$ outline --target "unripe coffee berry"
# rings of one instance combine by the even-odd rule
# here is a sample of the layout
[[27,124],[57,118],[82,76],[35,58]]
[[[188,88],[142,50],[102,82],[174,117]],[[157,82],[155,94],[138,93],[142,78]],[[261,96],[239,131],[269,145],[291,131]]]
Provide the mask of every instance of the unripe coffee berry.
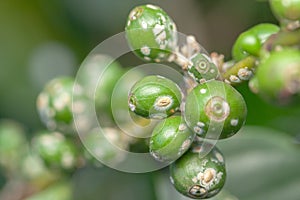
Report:
[[215,79],[218,77],[219,73],[218,69],[216,66],[207,55],[201,53],[197,53],[199,54],[196,54],[192,57],[191,58],[192,65],[190,66],[188,66],[188,74],[196,81],[200,83],[208,80]]
[[186,152],[192,143],[195,134],[189,129],[185,123],[184,119],[180,116],[172,116],[160,122],[154,129],[152,135],[150,139],[150,152],[153,156],[153,157],[159,161],[170,161],[168,162],[174,161],[179,158],[182,154]]
[[187,124],[199,137],[211,139],[223,139],[231,136],[238,132],[243,125],[246,119],[247,111],[246,104],[241,94],[230,85],[220,81],[211,80],[197,86],[189,93],[186,99],[184,115]]
[[176,83],[164,77],[160,76],[147,76],[136,83],[132,88],[129,94],[129,106],[130,110],[143,117],[147,118],[151,118],[162,119],[167,117],[173,114],[179,110],[181,99],[181,91],[179,87],[178,87]]
[[148,4],[136,7],[130,12],[125,30],[127,38],[129,45],[136,55],[144,60],[149,61],[156,61],[154,62],[166,61],[175,49],[177,45],[177,35],[176,26],[172,19],[160,8],[156,6]]
[[279,20],[283,22],[286,21],[293,21],[300,20],[300,0],[270,0],[270,5],[274,14],[278,19]]
[[32,144],[35,151],[42,159],[46,165],[52,168],[63,169],[68,170],[73,169],[76,167],[77,161],[77,150],[73,142],[68,140],[65,136],[58,132],[51,132],[45,131],[47,132],[42,132],[37,134],[33,139]]
[[295,97],[299,96],[300,90],[300,51],[293,49],[285,49],[277,52],[272,52],[269,57],[262,61],[258,68],[256,75],[259,90],[259,94],[265,99],[271,102],[278,104],[285,104],[289,103],[295,99]]
[[195,143],[186,154],[185,154],[172,164],[170,166],[170,179],[176,190],[182,194],[191,198],[198,199],[204,199],[209,198],[217,194],[223,187],[225,183],[226,177],[226,172],[224,158],[220,151],[216,148],[214,148],[204,157],[200,157],[199,152],[200,154],[202,150],[201,143],[197,144]]
[[261,48],[264,43],[269,37],[271,35],[278,32],[280,28],[276,25],[267,23],[263,23],[254,26],[251,28],[240,34],[233,46],[232,53],[233,58],[237,61],[238,61],[250,55],[258,57],[260,53]]

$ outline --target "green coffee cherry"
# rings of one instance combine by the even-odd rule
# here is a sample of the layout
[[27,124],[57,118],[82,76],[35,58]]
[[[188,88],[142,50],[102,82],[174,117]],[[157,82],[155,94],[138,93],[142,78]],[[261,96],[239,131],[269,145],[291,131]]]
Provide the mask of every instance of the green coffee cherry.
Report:
[[185,123],[184,119],[180,116],[172,116],[160,122],[154,129],[152,135],[150,139],[150,152],[154,158],[160,161],[173,161],[179,158],[182,154],[186,152],[192,143],[195,134],[189,129]]
[[80,73],[78,77],[78,82],[84,90],[85,95],[95,103],[96,112],[97,110],[102,114],[106,113],[110,113],[110,106],[112,93],[115,85],[124,72],[124,70],[120,64],[116,61],[112,62],[114,58],[108,57],[110,56],[100,54],[96,54],[87,58],[83,64]]
[[238,61],[250,55],[258,57],[260,53],[261,48],[264,43],[268,38],[271,35],[278,32],[280,28],[276,25],[267,23],[263,23],[252,27],[244,32],[240,34],[233,46],[232,53],[234,60]]
[[204,157],[200,157],[199,153],[202,151],[201,143],[194,143],[190,150],[176,161],[170,165],[170,179],[176,190],[182,194],[191,198],[198,199],[204,199],[209,198],[217,194],[221,190],[225,183],[226,177],[226,172],[224,158],[220,151],[216,148],[213,148],[211,152]]
[[47,84],[43,90],[39,95],[37,99],[37,109],[41,118],[42,122],[46,125],[48,129],[53,130],[70,130],[70,125],[71,127],[73,123],[72,108],[72,97],[73,91],[72,93],[74,83],[74,79],[70,77],[61,77],[52,80]]
[[187,124],[199,137],[211,139],[222,139],[227,138],[233,135],[238,132],[243,125],[245,121],[247,113],[247,110],[245,102],[241,94],[228,84],[222,82],[220,81],[212,80],[197,86],[188,94],[186,100],[184,116]]
[[0,121],[0,165],[2,165],[6,171],[10,172],[8,173],[13,173],[17,171],[20,163],[24,155],[28,149],[28,145],[24,129],[20,124],[16,122],[11,120],[6,119]]
[[136,83],[132,88],[129,94],[129,106],[130,110],[143,117],[147,118],[151,118],[162,119],[167,117],[173,114],[179,110],[181,99],[181,91],[179,87],[178,87],[176,83],[164,77],[160,76],[147,76]]
[[58,132],[50,132],[46,131],[44,132],[39,133],[33,138],[32,145],[33,145],[33,149],[42,159],[46,165],[52,168],[59,169],[70,170],[75,168],[77,163],[77,157],[78,153],[76,148],[73,142],[71,141],[62,134]]
[[[96,128],[92,130],[81,139],[84,141],[85,147],[84,157],[86,158],[88,162],[98,167],[101,166],[101,161],[105,164],[114,164],[118,163],[122,161],[127,157],[124,151],[128,150],[129,144],[128,140],[123,136],[126,135],[119,130],[114,128],[107,127],[102,129]],[[125,150],[121,151],[120,149]]]
[[172,19],[160,8],[156,6],[148,4],[136,7],[130,12],[125,30],[126,30],[126,34],[129,45],[134,51],[136,55],[144,60],[149,61],[153,61],[157,62],[166,61],[175,49],[177,45],[177,35],[176,26]]
[[270,56],[261,62],[259,66],[256,74],[258,83],[259,93],[263,98],[271,102],[278,104],[285,104],[289,103],[299,97],[300,87],[300,51],[293,49],[283,49],[285,50],[275,52],[271,52]]
[[208,80],[215,79],[218,77],[219,73],[219,71],[217,67],[216,66],[207,55],[200,53],[196,54],[191,58],[192,65],[190,66],[188,66],[188,74],[195,80],[200,83]]
[[271,8],[274,14],[278,19],[278,20],[282,22],[287,21],[295,21],[300,20],[300,0],[269,0]]

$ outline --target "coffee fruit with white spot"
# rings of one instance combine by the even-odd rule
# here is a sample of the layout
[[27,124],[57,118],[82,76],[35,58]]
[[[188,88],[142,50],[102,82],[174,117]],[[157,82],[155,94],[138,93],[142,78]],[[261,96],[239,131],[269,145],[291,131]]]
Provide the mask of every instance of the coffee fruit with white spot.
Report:
[[192,147],[180,158],[170,165],[170,179],[177,191],[186,196],[195,199],[206,199],[214,196],[220,192],[223,187],[225,183],[226,178],[226,174],[225,163],[224,158],[220,151],[215,147],[211,146],[212,150],[207,154],[203,156],[199,155],[204,148],[202,143],[193,143]]
[[230,137],[237,133],[244,124],[246,119],[247,113],[247,109],[246,104],[241,94],[235,89],[230,85],[220,81],[212,80],[196,86],[187,96],[185,105],[184,116],[187,124],[199,137],[204,138],[217,140],[218,139],[222,139]]
[[78,155],[78,150],[75,145],[73,141],[66,137],[62,133],[58,132],[47,131],[43,131],[36,134],[35,135],[32,140],[32,145],[33,151],[44,161],[45,165],[53,169],[72,170],[76,168]]
[[200,83],[201,82],[209,80],[216,79],[219,75],[219,71],[217,67],[216,66],[207,55],[200,53],[198,53],[193,56],[192,55],[191,62],[192,64],[188,66],[188,74],[196,81]]
[[131,89],[129,93],[128,104],[131,111],[143,117],[148,118],[162,119],[172,115],[179,110],[180,105],[182,96],[181,94],[181,90],[176,83],[171,80],[164,77],[160,76],[151,75],[144,78],[135,83],[135,84]]
[[62,131],[71,130],[70,125],[71,127],[73,123],[72,104],[72,99],[73,91],[74,79],[70,77],[60,77],[52,80],[48,82],[37,98],[37,108],[40,118],[47,128],[51,130],[58,130]]
[[135,54],[139,57],[146,61],[150,61],[157,62],[166,61],[173,53],[177,45],[177,35],[176,26],[172,19],[168,15],[165,11],[163,11],[160,7],[148,4],[149,5],[142,5],[135,8],[130,12],[125,29],[126,33],[126,37],[129,45]]
[[151,155],[158,161],[163,161],[171,162],[177,159],[186,152],[192,143],[195,135],[194,132],[189,129],[185,123],[184,119],[180,116],[172,116],[160,122],[154,129],[151,136],[150,140],[150,144],[149,146]]

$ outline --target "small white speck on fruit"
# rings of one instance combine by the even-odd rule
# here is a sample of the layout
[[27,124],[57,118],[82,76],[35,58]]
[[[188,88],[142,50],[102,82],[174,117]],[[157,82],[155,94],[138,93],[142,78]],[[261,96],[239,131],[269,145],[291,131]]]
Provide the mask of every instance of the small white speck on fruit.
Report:
[[153,105],[155,110],[160,111],[164,111],[171,107],[173,104],[173,100],[171,96],[159,96],[161,97],[157,97],[157,99],[155,101],[154,105]]
[[148,27],[148,25],[146,21],[142,21],[141,24],[141,25],[143,29],[147,29]]
[[153,29],[153,34],[156,36],[160,34],[164,29],[164,25],[156,24],[154,28]]
[[166,19],[164,15],[160,13],[157,14],[159,15],[162,22],[165,23],[166,21]]
[[228,84],[232,84],[231,83],[229,80],[225,79],[224,82]]
[[240,83],[241,81],[237,76],[233,75],[232,74],[229,78],[230,82],[235,83]]
[[222,163],[224,163],[224,159],[222,155],[220,153],[216,152],[215,155],[218,161]]
[[166,35],[167,37],[166,32],[167,31],[162,31],[158,36],[157,34],[156,41],[160,44],[166,40]]
[[47,106],[49,102],[49,98],[47,94],[43,93],[42,93],[38,96],[37,103],[37,107],[40,109],[47,107]]
[[194,132],[198,134],[198,135],[202,135],[204,132],[205,131],[201,128],[197,126],[194,127]]
[[252,71],[251,71],[246,67],[244,68],[242,68],[238,70],[238,77],[242,80],[249,80],[252,76],[253,75]]
[[200,93],[203,94],[205,94],[207,91],[207,89],[202,88],[201,90],[200,88]]
[[135,105],[130,102],[129,105],[130,110],[133,112],[135,111],[136,107]]
[[187,128],[185,124],[180,124],[178,129],[180,130],[178,131],[183,131],[187,129],[185,128]]
[[140,49],[142,54],[146,56],[150,55],[151,50],[148,46],[144,46]]
[[198,123],[197,121],[197,126],[201,127],[201,128],[205,127],[205,124],[204,123],[199,121]]
[[166,54],[161,52],[161,53],[158,54],[159,59],[160,58],[164,58],[166,55]]
[[156,153],[158,152],[150,151],[150,153],[154,158],[155,160],[162,161],[162,158]]
[[151,58],[146,56],[144,56],[144,59],[147,61],[151,61]]
[[192,141],[190,139],[186,139],[183,143],[180,149],[179,153],[180,155],[190,147]]
[[129,16],[129,20],[131,21],[135,20],[142,15],[144,9],[140,7],[138,7],[134,9],[130,12]]
[[72,154],[71,154],[67,152],[66,152],[64,153],[63,153],[61,161],[62,166],[66,168],[71,168],[74,164],[75,160]]
[[215,182],[217,184],[218,184],[222,178],[223,174],[224,173],[220,172],[216,175]]
[[71,98],[69,94],[67,93],[62,93],[62,94],[55,98],[53,104],[56,110],[60,111],[61,110],[67,106],[71,105]]
[[146,7],[147,7],[154,10],[158,10],[159,8],[159,7],[149,4],[147,4]]
[[233,126],[237,126],[239,121],[238,119],[231,119],[230,124]]
[[174,178],[173,180],[172,176],[168,177],[170,178],[170,181],[173,186],[174,184]]

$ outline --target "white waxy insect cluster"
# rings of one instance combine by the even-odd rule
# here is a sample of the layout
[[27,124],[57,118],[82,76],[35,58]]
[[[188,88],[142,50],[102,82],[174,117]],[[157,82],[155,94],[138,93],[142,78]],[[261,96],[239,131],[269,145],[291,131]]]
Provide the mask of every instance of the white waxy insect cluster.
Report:
[[155,110],[160,111],[164,111],[170,108],[173,104],[173,98],[171,96],[167,95],[165,96],[161,96],[157,97],[157,99],[155,101],[153,106]]

